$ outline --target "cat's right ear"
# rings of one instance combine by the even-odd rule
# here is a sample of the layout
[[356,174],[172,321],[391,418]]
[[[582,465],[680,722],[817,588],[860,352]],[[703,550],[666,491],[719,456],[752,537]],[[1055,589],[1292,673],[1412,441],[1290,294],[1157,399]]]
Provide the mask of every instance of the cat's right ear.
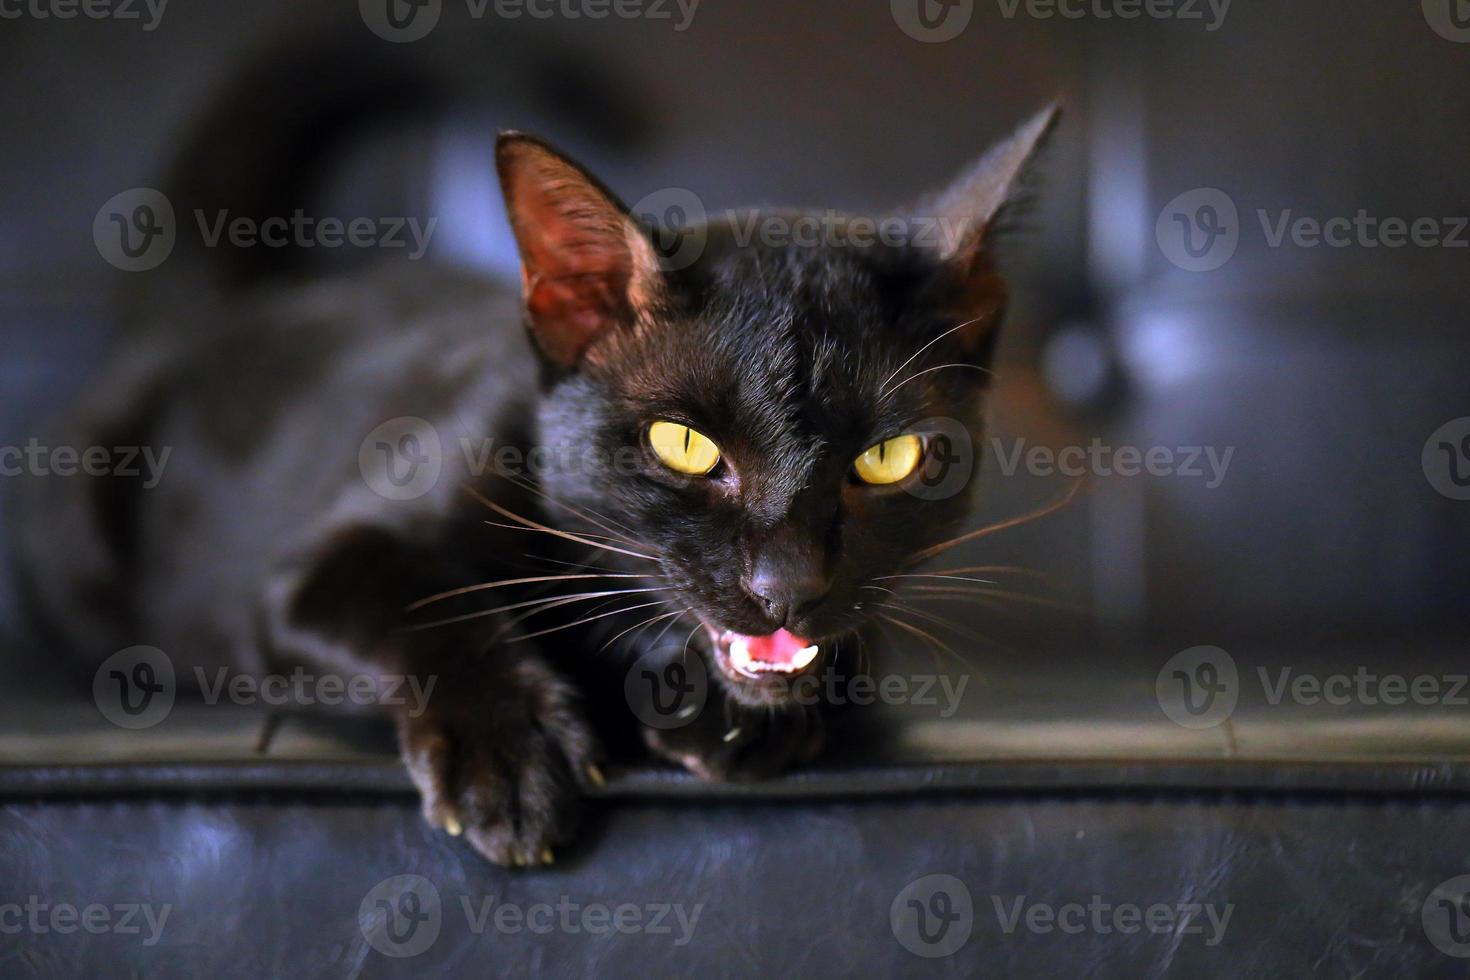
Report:
[[647,236],[614,195],[582,167],[534,136],[504,131],[497,140],[497,168],[509,219],[520,252],[524,305],[529,326],[541,353],[559,368],[574,368],[588,348],[609,331],[631,327],[641,309],[656,301],[662,282],[657,256]]

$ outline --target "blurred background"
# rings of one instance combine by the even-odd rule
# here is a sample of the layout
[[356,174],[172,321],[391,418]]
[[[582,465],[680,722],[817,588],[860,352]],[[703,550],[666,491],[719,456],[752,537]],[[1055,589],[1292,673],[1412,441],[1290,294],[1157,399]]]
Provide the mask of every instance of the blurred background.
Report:
[[[201,250],[175,162],[226,190],[212,204],[257,217],[285,203],[319,216],[409,216],[437,222],[425,257],[512,280],[515,263],[491,160],[497,128],[544,133],[658,218],[691,195],[709,212],[751,203],[880,210],[940,184],[1052,99],[1066,115],[1003,242],[1016,297],[1000,351],[976,525],[1016,517],[1060,498],[1072,483],[1047,454],[1098,450],[1083,493],[1061,512],[977,541],[945,566],[1018,564],[1048,577],[1010,586],[1046,601],[931,608],[987,635],[943,634],[962,654],[963,706],[889,705],[902,723],[839,739],[822,765],[765,785],[696,785],[667,771],[611,766],[583,843],[548,870],[500,870],[424,823],[389,734],[231,703],[178,706],[157,727],[139,727],[61,685],[51,651],[5,642],[0,703],[0,902],[24,897],[176,903],[164,944],[148,950],[129,936],[35,935],[0,944],[0,974],[373,975],[484,972],[648,977],[650,964],[710,976],[796,965],[798,975],[886,973],[1136,976],[1447,975],[1469,952],[1470,733],[1463,703],[1470,594],[1470,1],[1136,2],[1129,0],[616,0],[176,0],[120,4],[0,0],[0,452],[25,446],[88,381],[127,319],[216,284],[256,283],[408,257],[379,248]],[[699,943],[675,950],[660,936],[470,934],[459,922],[420,960],[379,945],[371,900],[422,871],[453,913],[460,898],[708,903]],[[1230,901],[1240,912],[1218,950],[1192,935],[1011,933],[988,914],[1015,896],[1056,906],[1091,896],[1118,902]],[[179,206],[175,251],[156,269],[133,273],[93,226],[137,205],[139,188],[167,189]],[[1271,693],[1253,668],[1431,678],[1439,697],[1398,707],[1360,690],[1341,704]],[[978,934],[958,956],[925,948],[903,929],[904,901],[942,877],[973,903]],[[17,632],[16,577],[0,578],[0,629]],[[288,179],[271,200],[247,195],[266,168]],[[1240,670],[1218,711],[1210,668]],[[221,98],[237,123],[199,128]],[[1179,664],[1206,688],[1202,717]],[[0,525],[15,480],[0,475]],[[1177,661],[1202,644],[1228,652]]]
[[[1470,507],[1454,478],[1470,468],[1457,434],[1430,436],[1469,411],[1469,213],[1470,49],[1453,5],[1347,0],[1330,4],[1191,6],[1189,18],[1068,17],[1050,6],[973,3],[668,2],[663,17],[507,16],[457,0],[392,8],[421,20],[395,28],[370,1],[196,0],[137,11],[138,20],[20,16],[0,24],[0,124],[9,135],[0,168],[0,321],[5,327],[0,443],[21,446],[85,382],[140,282],[157,273],[119,273],[98,250],[91,227],[104,202],[134,187],[162,187],[207,105],[243,82],[257,125],[290,128],[303,87],[270,66],[305,60],[322,92],[343,91],[345,124],[325,135],[299,198],[316,214],[437,217],[428,258],[509,276],[514,262],[490,158],[497,127],[539,131],[581,157],[629,202],[671,187],[691,190],[710,211],[752,202],[881,209],[939,184],[1046,102],[1060,98],[1067,114],[1005,253],[1018,293],[1000,357],[981,519],[1013,517],[1064,492],[1067,477],[1000,465],[1019,449],[1103,446],[1170,449],[1174,472],[1089,475],[1089,492],[1062,514],[986,541],[981,561],[1019,563],[1053,574],[1074,612],[1031,616],[1024,627],[1166,651],[1187,643],[1309,643],[1330,650],[1458,647],[1470,626]],[[1292,238],[1297,219],[1353,219],[1363,211],[1375,221],[1432,219],[1442,244],[1375,245],[1358,233],[1343,247]],[[256,278],[396,258],[375,249],[254,250]],[[225,138],[212,148],[192,148],[209,166],[249,168]]]

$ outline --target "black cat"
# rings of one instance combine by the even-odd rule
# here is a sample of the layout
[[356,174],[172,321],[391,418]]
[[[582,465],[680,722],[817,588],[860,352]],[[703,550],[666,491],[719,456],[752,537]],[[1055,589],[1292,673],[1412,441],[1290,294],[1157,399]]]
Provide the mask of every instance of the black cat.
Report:
[[[639,223],[591,174],[537,138],[508,132],[498,140],[497,166],[523,265],[523,295],[427,266],[245,295],[195,313],[167,352],[123,350],[74,415],[69,444],[170,446],[170,470],[151,488],[113,476],[51,483],[24,502],[20,531],[27,589],[52,631],[97,660],[130,643],[150,643],[190,662],[262,671],[302,662],[316,670],[434,680],[426,711],[390,710],[426,816],[500,863],[538,863],[574,833],[582,789],[596,780],[606,726],[636,724],[623,697],[629,663],[641,658],[702,665],[710,680],[707,704],[687,725],[642,728],[648,746],[713,780],[774,772],[815,754],[822,731],[815,709],[792,698],[793,682],[816,671],[872,616],[878,577],[898,572],[958,529],[969,508],[965,493],[937,499],[912,491],[934,452],[929,420],[960,419],[978,443],[986,370],[1007,299],[988,235],[1056,113],[1036,116],[944,192],[882,224],[822,214],[751,212],[719,218],[675,241]],[[768,234],[806,221],[818,238]]]

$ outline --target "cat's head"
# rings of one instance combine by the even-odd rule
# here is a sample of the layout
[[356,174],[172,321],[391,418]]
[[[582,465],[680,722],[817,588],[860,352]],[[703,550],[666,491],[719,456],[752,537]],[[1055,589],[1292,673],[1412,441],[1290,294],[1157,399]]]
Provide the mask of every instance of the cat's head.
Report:
[[1056,115],[1048,109],[988,154],[947,190],[882,222],[818,213],[751,211],[712,219],[681,240],[660,239],[584,169],[536,138],[509,132],[498,144],[498,167],[522,261],[526,321],[543,361],[540,440],[561,449],[594,449],[598,465],[556,468],[541,479],[562,525],[609,546],[599,560],[645,575],[642,616],[688,611],[672,634],[681,643],[690,633],[732,696],[747,704],[780,704],[795,676],[819,669],[830,646],[884,611],[885,577],[903,571],[919,551],[953,534],[968,510],[968,492],[931,492],[958,424],[978,446],[986,371],[1006,302],[1006,288],[992,260],[990,230]]

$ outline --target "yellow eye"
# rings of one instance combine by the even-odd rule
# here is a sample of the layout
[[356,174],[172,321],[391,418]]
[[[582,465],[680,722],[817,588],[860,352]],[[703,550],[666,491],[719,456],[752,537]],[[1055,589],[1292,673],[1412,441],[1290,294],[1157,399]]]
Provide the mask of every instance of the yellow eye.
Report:
[[905,434],[884,441],[867,449],[854,461],[854,469],[860,479],[867,484],[882,485],[897,483],[910,475],[917,467],[922,457],[923,443],[917,435]]
[[717,445],[705,435],[683,424],[665,421],[656,421],[649,426],[648,434],[649,442],[655,454],[663,464],[679,473],[700,477],[710,472],[720,460],[721,454]]

